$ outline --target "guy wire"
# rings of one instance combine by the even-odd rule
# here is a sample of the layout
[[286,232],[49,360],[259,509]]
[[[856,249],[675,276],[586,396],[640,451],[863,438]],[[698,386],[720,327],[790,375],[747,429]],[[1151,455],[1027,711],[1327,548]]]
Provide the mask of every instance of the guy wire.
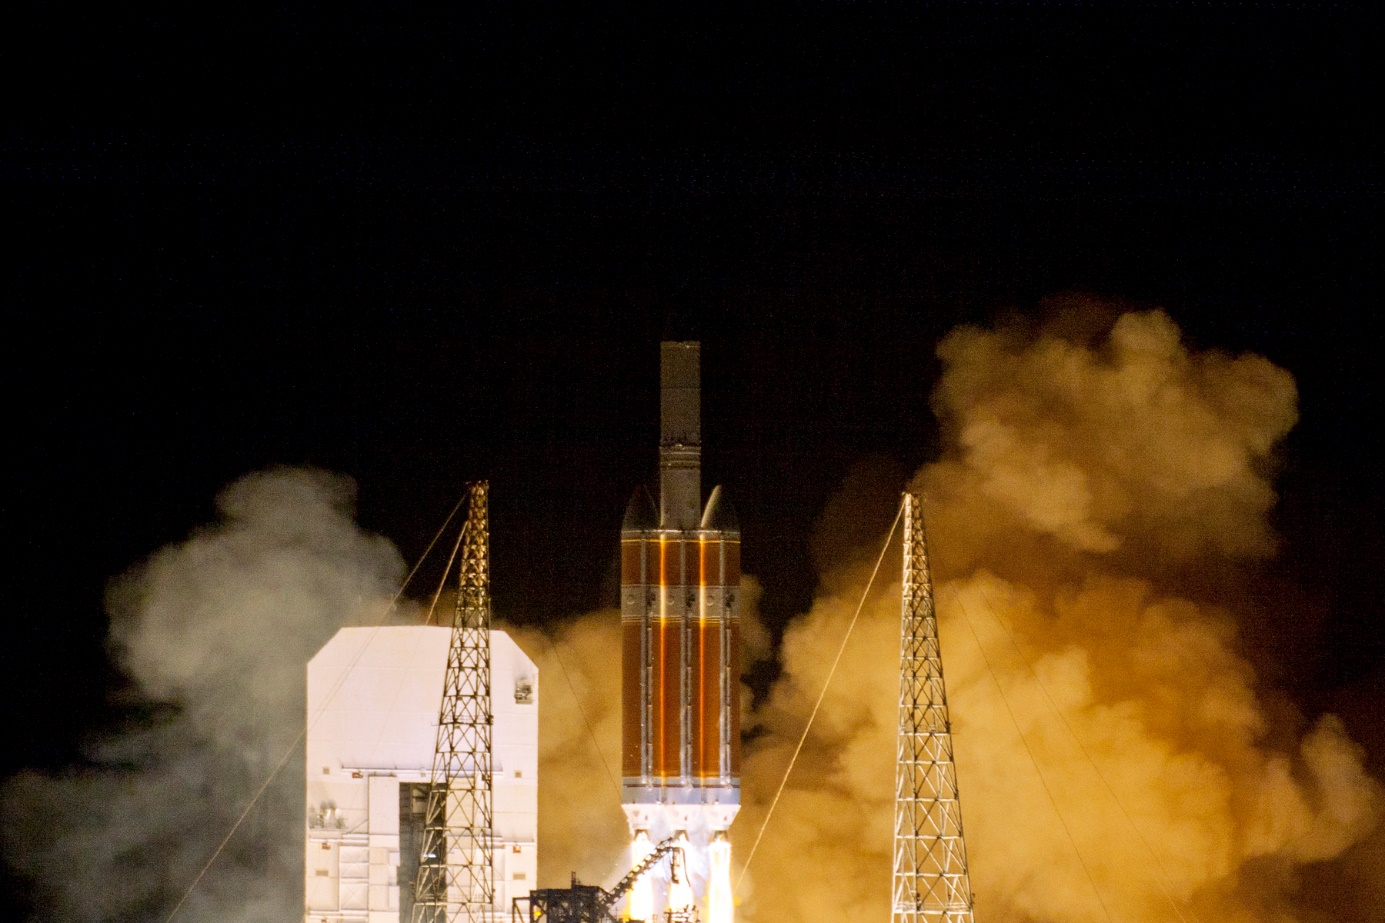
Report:
[[831,682],[874,582],[902,515],[904,507],[901,500],[896,516],[875,564],[873,571],[837,652],[821,691],[802,733],[780,784],[737,880],[736,891],[740,888],[744,878],[803,747],[814,720],[819,711]]

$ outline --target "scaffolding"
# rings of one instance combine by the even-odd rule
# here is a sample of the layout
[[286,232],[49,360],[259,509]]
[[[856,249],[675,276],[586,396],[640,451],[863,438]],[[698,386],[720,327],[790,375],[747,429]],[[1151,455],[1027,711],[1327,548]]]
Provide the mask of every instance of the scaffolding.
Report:
[[920,495],[904,494],[904,535],[899,718],[894,831],[892,923],[973,923],[973,910],[951,734]]

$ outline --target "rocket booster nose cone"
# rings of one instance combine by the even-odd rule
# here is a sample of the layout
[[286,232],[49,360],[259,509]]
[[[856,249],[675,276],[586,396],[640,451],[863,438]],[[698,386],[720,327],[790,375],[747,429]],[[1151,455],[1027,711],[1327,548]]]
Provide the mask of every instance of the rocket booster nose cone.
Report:
[[659,516],[649,491],[642,486],[635,490],[627,506],[622,524],[622,531],[644,531],[658,528]]
[[713,490],[708,500],[700,525],[701,530],[711,530],[727,532],[739,532],[739,522],[734,507],[725,493],[721,485],[717,485]]

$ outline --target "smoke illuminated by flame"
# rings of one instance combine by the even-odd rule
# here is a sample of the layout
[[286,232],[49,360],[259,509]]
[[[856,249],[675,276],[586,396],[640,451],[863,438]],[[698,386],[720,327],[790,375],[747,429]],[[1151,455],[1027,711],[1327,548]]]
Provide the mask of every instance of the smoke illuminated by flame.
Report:
[[[984,923],[1166,923],[1331,923],[1385,918],[1384,797],[1342,719],[1299,714],[1257,675],[1238,643],[1238,625],[1267,616],[1247,589],[1277,547],[1270,521],[1274,453],[1297,418],[1294,380],[1263,357],[1190,350],[1163,312],[1124,313],[1080,299],[1052,326],[957,329],[938,346],[943,372],[932,399],[944,433],[940,457],[913,476],[924,495],[973,889]],[[150,698],[178,704],[176,714],[95,750],[91,771],[60,778],[25,772],[2,792],[6,859],[41,887],[47,919],[134,919],[167,902],[170,888],[190,880],[302,724],[302,661],[345,621],[379,611],[403,568],[393,549],[351,522],[349,483],[318,472],[276,470],[245,478],[222,496],[223,522],[157,554],[112,590],[113,636],[122,663]],[[804,923],[881,920],[889,913],[900,585],[881,574],[751,867],[743,879],[731,856],[747,856],[863,589],[878,545],[861,524],[888,526],[905,474],[865,466],[852,473],[824,513],[813,545],[822,576],[813,608],[786,627],[778,654],[783,673],[744,719],[743,808],[729,836],[706,849],[710,923]],[[619,793],[620,679],[609,654],[619,648],[620,614],[610,609],[567,622],[549,638],[532,629],[512,632],[541,667],[540,886],[565,887],[569,872],[610,885],[652,848],[647,837],[630,842]],[[287,920],[299,912],[275,880],[302,879],[301,840],[246,834],[236,839],[183,913],[191,920]],[[743,581],[745,662],[767,658],[769,643],[755,616],[755,582]],[[252,820],[267,830],[301,806],[301,778],[294,783]],[[647,875],[631,894],[631,916],[653,916],[656,882]],[[187,804],[198,804],[202,825],[189,829]]]
[[[990,923],[1103,922],[1340,923],[1385,915],[1385,837],[1380,828],[1382,793],[1342,722],[1331,716],[1299,716],[1260,681],[1238,646],[1237,622],[1262,616],[1248,590],[1258,563],[1274,555],[1272,463],[1279,444],[1297,419],[1292,376],[1260,356],[1189,350],[1169,316],[1070,298],[1052,324],[957,329],[938,346],[943,372],[932,397],[944,439],[940,457],[913,478],[924,496],[977,918]],[[735,897],[744,923],[877,921],[889,913],[899,618],[898,572],[877,582],[772,821]],[[738,855],[746,857],[863,589],[906,476],[868,465],[853,473],[823,515],[814,545],[822,576],[813,609],[787,626],[779,653],[781,676],[747,716],[742,811],[729,833]],[[600,653],[615,645],[618,620],[608,611],[564,626],[580,698],[610,764],[616,765],[619,710],[616,682]],[[556,741],[543,742],[547,785],[591,788],[579,775],[604,774],[572,708]],[[568,867],[618,867],[617,854],[591,855],[592,838],[555,835],[568,822],[549,800],[541,810],[546,865],[553,880]],[[1356,893],[1310,891],[1308,872],[1335,865]],[[613,785],[600,821],[626,842]],[[877,521],[881,537],[864,535],[862,523]],[[571,805],[590,820],[598,808]]]
[[[1303,863],[1329,861],[1379,828],[1382,787],[1364,771],[1360,749],[1331,715],[1307,723],[1266,705],[1251,666],[1238,651],[1236,620],[1255,611],[1239,577],[1276,549],[1267,517],[1275,498],[1267,474],[1277,444],[1297,419],[1292,377],[1260,356],[1190,351],[1163,312],[1117,314],[1109,305],[1072,300],[1054,325],[958,329],[938,346],[944,372],[932,398],[945,437],[942,457],[914,476],[925,502],[965,827],[979,918],[994,921],[1284,921],[1358,918],[1322,915],[1350,899],[1295,894]],[[749,876],[756,886],[740,916],[758,921],[867,920],[887,912],[899,611],[897,581],[869,603]],[[824,514],[817,547],[825,574],[814,609],[785,633],[782,676],[754,717],[761,735],[747,759],[739,837],[756,830],[867,576],[869,550],[841,544],[861,511],[893,504],[895,475],[861,470]]]

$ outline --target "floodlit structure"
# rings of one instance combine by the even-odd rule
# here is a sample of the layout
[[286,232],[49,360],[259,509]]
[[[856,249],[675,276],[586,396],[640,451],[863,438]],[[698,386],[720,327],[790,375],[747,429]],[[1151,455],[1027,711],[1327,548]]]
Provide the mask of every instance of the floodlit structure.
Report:
[[[391,626],[341,629],[309,663],[308,678],[306,902],[305,923],[408,923],[411,919],[423,840],[452,629],[445,626]],[[492,799],[493,919],[508,921],[512,899],[526,895],[535,884],[537,867],[538,673],[536,666],[505,632],[489,631],[489,705],[493,719],[491,791]]]
[[437,728],[434,762],[426,802],[421,854],[415,884],[412,923],[487,923],[495,917],[494,801],[492,737],[494,718],[491,696],[488,481],[471,483],[468,492],[468,513],[452,557],[460,552],[458,591]]
[[739,608],[740,534],[734,511],[719,487],[713,490],[704,509],[701,496],[700,347],[697,342],[666,342],[661,345],[661,426],[658,509],[646,489],[637,489],[627,509],[621,531],[621,611],[623,646],[622,755],[622,800],[632,834],[631,867],[640,866],[660,842],[671,838],[684,846],[689,870],[680,882],[668,873],[646,875],[633,884],[628,911],[629,918],[645,920],[703,899],[712,923],[731,923],[730,856],[726,833],[740,806],[739,676],[741,668]]
[[920,495],[904,494],[904,533],[899,720],[896,780],[892,914],[893,923],[972,923],[972,900],[937,627]]
[[[343,628],[311,661],[308,669],[306,923],[484,923],[594,923],[614,920],[615,907],[627,893],[626,920],[668,923],[734,923],[729,828],[739,809],[740,533],[735,514],[719,486],[702,505],[700,475],[700,347],[696,342],[665,342],[661,348],[661,420],[659,505],[641,487],[628,504],[621,532],[622,717],[622,801],[632,835],[630,873],[612,891],[575,881],[570,889],[531,889],[537,878],[538,682],[537,667],[505,633],[490,630],[487,483],[472,484],[467,523],[458,539],[459,587],[453,626]],[[920,496],[905,494],[899,717],[892,887],[893,923],[972,923],[972,900]]]
[[[629,893],[640,880],[666,859],[670,863],[671,879],[681,880],[686,874],[685,849],[675,840],[668,840],[654,849],[610,890],[580,883],[574,873],[570,888],[534,889],[527,898],[516,901],[512,916],[512,923],[616,923],[615,909],[620,898]],[[696,923],[697,917],[694,907],[681,912],[671,911],[660,918],[665,923]]]

